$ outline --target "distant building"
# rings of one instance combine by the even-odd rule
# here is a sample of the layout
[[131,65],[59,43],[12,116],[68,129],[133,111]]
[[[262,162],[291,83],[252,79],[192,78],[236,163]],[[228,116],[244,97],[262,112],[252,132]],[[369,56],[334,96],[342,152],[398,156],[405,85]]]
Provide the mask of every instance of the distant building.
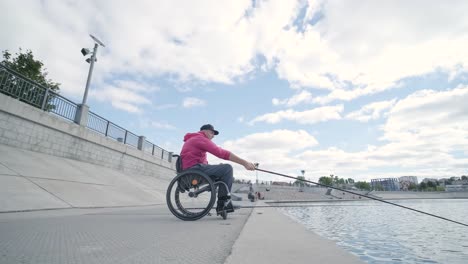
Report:
[[457,185],[468,185],[468,180],[455,180],[457,181],[453,181],[452,184]]
[[399,180],[400,182],[405,181],[412,182],[410,183],[418,184],[418,178],[415,176],[403,176],[399,178]]
[[407,191],[412,184],[415,185],[419,184],[418,183],[418,180],[416,176],[403,176],[399,178],[400,189],[406,191]]
[[424,178],[422,182],[426,183],[430,182],[437,183],[438,181],[438,179],[432,178]]
[[287,186],[289,186],[289,183],[285,182],[278,181],[274,181],[270,184],[272,185]]
[[446,185],[445,187],[445,191],[448,192],[459,192],[463,191],[464,192],[468,192],[468,184],[466,185]]
[[379,179],[371,179],[371,183],[372,189],[376,190],[393,191],[398,191],[400,190],[400,186],[398,178],[383,178]]
[[448,183],[449,179],[447,178],[441,178],[439,179],[438,180],[439,186],[445,186],[446,184],[447,181]]

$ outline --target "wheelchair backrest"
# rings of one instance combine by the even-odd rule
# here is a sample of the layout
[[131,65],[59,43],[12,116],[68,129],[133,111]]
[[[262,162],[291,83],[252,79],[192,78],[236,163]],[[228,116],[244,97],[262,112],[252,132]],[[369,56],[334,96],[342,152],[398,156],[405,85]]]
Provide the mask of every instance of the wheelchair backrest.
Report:
[[181,156],[176,154],[172,155],[172,157],[177,157],[176,165],[176,169],[177,173],[179,173],[183,171],[182,160]]

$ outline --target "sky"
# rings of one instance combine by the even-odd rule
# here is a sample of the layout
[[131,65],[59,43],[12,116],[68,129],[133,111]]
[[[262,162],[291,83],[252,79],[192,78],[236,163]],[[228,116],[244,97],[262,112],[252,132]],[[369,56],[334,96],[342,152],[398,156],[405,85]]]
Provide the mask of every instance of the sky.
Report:
[[[421,180],[425,178],[443,178],[468,174],[468,18],[468,1],[396,0],[327,1],[241,0],[231,1],[211,0],[135,0],[131,2],[122,0],[68,1],[0,0],[0,49],[16,53],[19,48],[31,50],[37,59],[43,62],[52,80],[61,83],[60,94],[80,104],[83,97],[89,66],[80,52],[81,48],[92,48],[94,43],[88,34],[94,34],[106,47],[99,47],[87,103],[91,111],[168,150],[179,153],[186,132],[196,132],[204,124],[211,123],[221,133],[213,139],[216,144],[247,160],[260,163],[260,168],[290,175],[300,175],[303,169],[307,179],[318,181],[319,177],[331,175],[369,181],[374,178],[416,176]],[[258,175],[234,164],[236,178],[253,180]],[[260,172],[258,178],[265,181],[290,180]],[[210,163],[228,162],[209,155]]]

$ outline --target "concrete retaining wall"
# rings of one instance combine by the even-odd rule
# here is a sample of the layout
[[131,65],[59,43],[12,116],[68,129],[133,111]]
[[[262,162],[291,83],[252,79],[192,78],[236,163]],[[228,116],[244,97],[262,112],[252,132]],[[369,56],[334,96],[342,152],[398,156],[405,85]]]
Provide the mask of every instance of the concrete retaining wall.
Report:
[[90,163],[122,171],[128,174],[136,174],[168,179],[174,176],[175,162],[169,162],[132,147],[113,140],[86,128],[78,125],[19,101],[6,95],[0,94],[0,144],[11,146],[33,151]]

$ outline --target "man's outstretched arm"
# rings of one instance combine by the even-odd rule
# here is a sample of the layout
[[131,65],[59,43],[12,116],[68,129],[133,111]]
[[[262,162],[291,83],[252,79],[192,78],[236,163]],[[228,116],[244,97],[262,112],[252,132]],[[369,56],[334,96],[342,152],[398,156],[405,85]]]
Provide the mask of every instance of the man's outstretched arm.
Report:
[[233,153],[231,151],[229,158],[229,160],[244,166],[247,170],[255,170],[255,166],[254,164],[243,159],[239,157]]

